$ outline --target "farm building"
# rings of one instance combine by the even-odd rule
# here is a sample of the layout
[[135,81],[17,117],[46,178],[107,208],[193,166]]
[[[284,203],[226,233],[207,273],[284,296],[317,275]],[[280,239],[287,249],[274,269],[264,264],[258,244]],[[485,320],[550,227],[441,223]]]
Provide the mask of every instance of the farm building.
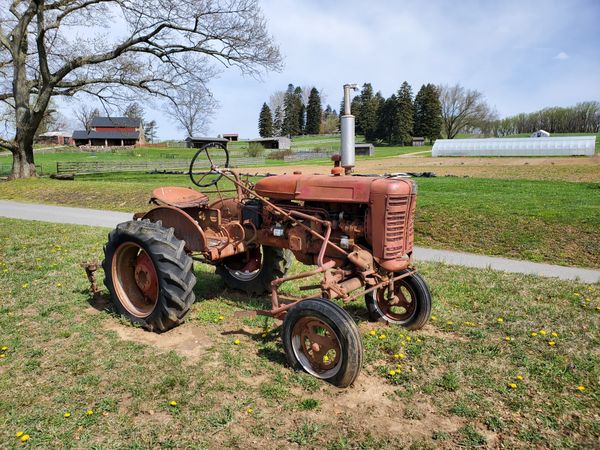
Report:
[[194,137],[192,136],[185,139],[188,148],[200,148],[207,144],[213,143],[217,143],[222,144],[227,148],[227,144],[229,140],[225,138],[211,137]]
[[412,140],[412,146],[424,146],[425,142],[425,138],[423,137],[413,137]]
[[225,133],[223,134],[223,138],[224,138],[231,142],[237,142],[239,139],[239,134],[235,133]]
[[75,145],[80,146],[84,145],[108,147],[127,146],[137,146],[145,144],[143,125],[140,118],[116,117],[96,117],[91,121],[90,130],[79,130],[73,132],[73,138]]
[[563,137],[547,137],[542,139],[534,138],[501,138],[479,139],[439,139],[435,141],[431,155],[435,157],[452,156],[594,156],[596,136],[565,136]]
[[369,143],[357,143],[359,144],[355,144],[355,153],[356,155],[369,156],[373,156],[375,152],[375,149],[373,144]]
[[259,138],[250,140],[249,142],[255,142],[260,143],[267,149],[287,150],[291,149],[291,140],[286,137],[271,137],[269,138]]
[[56,145],[69,145],[73,144],[72,136],[71,133],[60,131],[53,131],[40,134],[35,138],[35,143],[39,144]]

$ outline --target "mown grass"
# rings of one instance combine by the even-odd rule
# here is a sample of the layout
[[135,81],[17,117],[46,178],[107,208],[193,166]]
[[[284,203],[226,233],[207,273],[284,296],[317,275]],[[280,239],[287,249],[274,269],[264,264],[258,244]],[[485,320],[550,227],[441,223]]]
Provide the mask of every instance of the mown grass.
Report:
[[[600,183],[578,183],[555,181],[508,180],[447,177],[439,177],[431,179],[417,178],[419,193],[415,227],[417,244],[421,245],[568,265],[600,267]],[[192,186],[186,175],[117,174],[78,176],[76,181],[59,181],[47,179],[19,180],[0,184],[0,198],[132,212],[145,210],[152,188],[168,185]],[[223,189],[232,188],[229,183],[223,181],[218,184]]]
[[[422,331],[415,332],[366,322],[363,304],[357,302],[346,307],[359,325],[365,348],[365,366],[355,386],[342,391],[287,368],[276,325],[272,320],[233,317],[234,311],[265,305],[265,299],[249,299],[225,289],[210,267],[197,264],[197,300],[185,325],[158,338],[170,338],[191,329],[197,345],[207,349],[192,360],[180,351],[120,338],[121,332],[136,331],[103,304],[92,304],[79,261],[100,256],[107,230],[0,219],[0,346],[7,346],[0,361],[0,440],[3,448],[24,448],[15,435],[19,430],[29,435],[28,448],[288,448],[298,444],[312,448],[417,448],[498,447],[593,448],[600,437],[598,420],[600,365],[600,286],[439,265],[423,265],[420,270],[432,289],[434,304],[432,320]],[[182,343],[184,349],[194,348],[194,341]],[[287,289],[296,293],[296,284]]]

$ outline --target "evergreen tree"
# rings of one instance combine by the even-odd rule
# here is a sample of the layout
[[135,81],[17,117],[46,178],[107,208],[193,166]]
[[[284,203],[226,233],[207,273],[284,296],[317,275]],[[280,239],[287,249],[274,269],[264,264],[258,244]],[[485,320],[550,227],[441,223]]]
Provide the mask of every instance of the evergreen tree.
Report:
[[259,131],[259,135],[262,137],[273,137],[273,119],[271,111],[269,106],[264,102],[260,112],[259,119],[259,125],[258,123]]
[[305,126],[305,107],[302,100],[302,88],[298,85],[294,90],[294,96],[295,108],[297,116],[297,130],[298,130],[296,134],[303,134]]
[[413,129],[413,107],[412,90],[409,84],[404,80],[397,94],[397,104],[395,113],[393,135],[392,137],[393,141],[406,145],[411,142],[411,136]]
[[273,135],[276,136],[280,136],[282,133],[282,126],[283,120],[281,107],[277,106],[275,110],[274,116],[273,119]]
[[319,134],[320,130],[322,114],[321,99],[318,91],[314,86],[310,92],[307,109],[306,110],[306,123],[305,130],[307,134]]
[[389,98],[383,101],[380,105],[378,112],[377,137],[382,140],[391,143],[393,139],[395,126],[395,120],[397,113],[397,109],[398,103],[396,95],[392,94]]
[[430,143],[437,139],[440,135],[442,123],[441,114],[441,105],[437,88],[432,84],[428,84],[422,86],[415,98],[414,107],[414,136],[421,136],[429,139]]
[[[360,96],[360,105],[361,103],[359,119],[361,131],[364,135],[367,141],[371,141],[376,140],[378,116],[377,116],[380,100],[381,99],[373,95],[373,89],[371,83],[364,83]],[[381,97],[381,93],[378,93],[380,98]]]
[[[293,84],[289,84],[284,99],[284,116],[282,124],[282,134],[292,136],[301,134],[300,122],[301,106],[301,88],[294,88]],[[298,89],[300,89],[300,94],[297,94]]]
[[145,124],[144,131],[144,137],[147,142],[153,143],[157,136],[157,127],[158,129],[157,123],[154,119]]

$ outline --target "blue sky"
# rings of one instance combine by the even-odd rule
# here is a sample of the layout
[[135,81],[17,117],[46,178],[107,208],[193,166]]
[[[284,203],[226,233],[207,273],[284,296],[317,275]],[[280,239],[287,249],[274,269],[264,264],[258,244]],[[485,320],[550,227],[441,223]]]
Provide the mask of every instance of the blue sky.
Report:
[[[481,91],[502,116],[558,105],[567,106],[583,100],[600,100],[600,0],[528,1],[440,1],[347,0],[343,2],[319,1],[266,0],[261,3],[270,31],[282,51],[285,66],[282,72],[264,74],[261,80],[244,77],[235,69],[225,70],[209,86],[221,105],[207,134],[214,135],[235,131],[244,137],[256,137],[259,109],[273,91],[285,89],[290,82],[296,85],[314,85],[325,93],[327,102],[337,109],[342,95],[342,85],[347,82],[370,83],[386,97],[396,91],[404,80],[408,81],[416,92],[423,83],[459,84]],[[159,111],[148,111],[148,117],[158,120],[160,138],[181,137],[181,132]]]

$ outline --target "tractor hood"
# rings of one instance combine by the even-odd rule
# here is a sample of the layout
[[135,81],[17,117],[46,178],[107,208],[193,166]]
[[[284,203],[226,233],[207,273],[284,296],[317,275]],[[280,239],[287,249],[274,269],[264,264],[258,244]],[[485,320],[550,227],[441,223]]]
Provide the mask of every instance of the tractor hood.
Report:
[[280,175],[268,177],[256,183],[255,189],[258,194],[271,199],[284,200],[295,200],[325,202],[360,203],[369,203],[372,193],[376,194],[397,195],[409,195],[413,193],[413,181],[409,179],[361,176],[306,175],[300,174]]

